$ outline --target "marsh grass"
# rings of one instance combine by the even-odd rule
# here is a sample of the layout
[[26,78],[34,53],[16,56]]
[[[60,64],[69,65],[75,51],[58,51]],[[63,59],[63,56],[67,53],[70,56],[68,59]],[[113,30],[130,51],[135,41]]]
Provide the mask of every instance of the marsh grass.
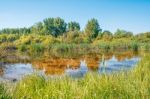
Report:
[[6,86],[5,85],[0,83],[0,99],[11,99],[11,96],[7,93]]
[[[27,76],[22,80],[17,83],[15,87],[12,91],[9,91],[11,97],[16,99],[20,99],[24,98],[27,99],[47,99],[51,98],[54,99],[70,99],[74,98],[81,99],[149,99],[150,97],[150,86],[149,81],[150,83],[150,60],[149,62],[150,56],[146,55],[142,60],[135,68],[127,72],[117,73],[112,74],[110,75],[106,74],[102,74],[100,75],[96,73],[88,73],[84,78],[76,79],[71,78],[66,76],[58,78],[51,78],[45,79],[45,77],[37,75],[33,75]],[[0,94],[5,96],[5,94],[3,90]],[[5,87],[0,87],[3,88]]]
[[44,52],[44,46],[43,45],[39,43],[40,44],[36,43],[35,43],[31,44],[31,46],[29,48],[31,53],[40,53]]
[[78,57],[76,56],[80,57],[78,56],[83,55],[93,51],[93,47],[88,44],[69,44],[63,43],[59,43],[57,44],[53,44],[49,45],[49,47],[47,51],[47,53],[48,51],[50,55],[54,56],[67,58],[72,57],[70,58],[74,57]]

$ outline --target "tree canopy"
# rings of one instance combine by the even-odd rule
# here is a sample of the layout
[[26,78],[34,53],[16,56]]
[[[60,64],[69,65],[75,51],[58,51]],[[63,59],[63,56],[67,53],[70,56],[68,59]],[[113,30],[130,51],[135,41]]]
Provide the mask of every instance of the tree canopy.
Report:
[[117,30],[114,35],[115,39],[116,38],[129,37],[133,36],[133,34],[134,33],[123,30],[117,29]]
[[[63,19],[59,17],[55,17],[57,18],[47,18],[42,21],[35,24],[30,27],[26,28],[27,27],[21,28],[5,28],[1,30],[0,29],[0,34],[15,34],[17,37],[23,35],[34,34],[43,35],[47,35],[55,37],[63,36],[65,38],[63,39],[67,39],[65,37],[73,39],[77,38],[75,39],[81,39],[87,42],[92,42],[95,38],[99,39],[110,40],[114,38],[114,39],[121,38],[126,38],[135,37],[139,39],[147,38],[150,37],[149,32],[142,34],[141,34],[134,36],[132,32],[126,31],[127,30],[117,29],[118,30],[114,33],[111,33],[111,32],[107,30],[103,31],[102,30],[100,27],[98,20],[94,18],[90,19],[87,23],[84,30],[82,32],[80,29],[80,24],[77,22],[76,21],[72,21],[67,24]],[[5,38],[6,35],[0,37],[4,37],[1,41],[5,41]],[[15,38],[11,35],[10,38],[11,40]],[[67,35],[69,36],[66,36]],[[81,36],[83,37],[80,37]]]
[[59,18],[48,18],[44,20],[44,25],[46,28],[46,32],[47,32],[52,35],[56,37],[66,32],[66,27],[67,25],[64,21],[64,20],[58,17]]
[[79,23],[75,22],[69,22],[68,25],[68,31],[80,31],[80,27]]
[[98,34],[101,32],[101,28],[100,27],[97,19],[93,18],[94,19],[89,20],[85,28],[85,32],[89,38],[90,41],[98,36]]

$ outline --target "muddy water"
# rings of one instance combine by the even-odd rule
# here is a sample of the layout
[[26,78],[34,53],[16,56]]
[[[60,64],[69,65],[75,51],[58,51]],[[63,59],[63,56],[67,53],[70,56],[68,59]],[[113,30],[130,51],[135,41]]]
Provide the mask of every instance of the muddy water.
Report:
[[0,80],[7,80],[16,81],[22,78],[23,76],[31,74],[36,72],[37,73],[48,76],[62,76],[67,75],[73,77],[83,77],[86,73],[91,72],[106,73],[110,74],[115,72],[126,71],[132,69],[138,63],[140,59],[140,55],[136,53],[136,54],[132,52],[128,51],[125,52],[117,53],[97,54],[94,54],[94,53],[81,56],[82,57],[74,58],[56,58],[51,57],[43,58],[37,60],[33,60],[30,62],[26,63],[22,62],[1,64],[0,69]]

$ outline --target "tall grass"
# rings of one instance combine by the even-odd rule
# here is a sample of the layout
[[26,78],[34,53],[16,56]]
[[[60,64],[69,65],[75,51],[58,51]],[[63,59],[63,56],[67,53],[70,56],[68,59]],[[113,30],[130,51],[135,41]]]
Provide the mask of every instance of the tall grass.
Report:
[[149,85],[150,79],[150,56],[145,56],[141,62],[133,69],[131,71],[109,75],[103,74],[100,75],[96,73],[91,73],[87,74],[84,78],[76,79],[70,78],[70,77],[50,78],[46,79],[42,76],[37,75],[33,75],[25,77],[22,81],[18,82],[16,86],[13,91],[9,92],[12,93],[12,97],[16,99],[23,99],[21,98],[30,99],[50,99],[48,98],[57,99],[70,99],[74,98],[81,99],[149,99],[150,97],[150,83]]
[[7,92],[5,88],[4,84],[0,83],[0,99],[11,99],[11,97]]
[[46,52],[50,52],[48,53],[56,56],[59,57],[68,57],[76,55],[77,56],[89,53],[93,53],[105,52],[114,51],[127,50],[131,50],[136,51],[141,50],[150,51],[150,44],[141,44],[137,42],[133,41],[132,42],[118,41],[111,41],[113,42],[107,41],[109,42],[99,41],[101,42],[90,44],[78,44],[70,43],[72,44],[66,43],[57,43],[46,45],[41,44],[43,43],[32,43],[27,45],[27,44],[16,45],[12,43],[5,43],[1,44],[0,49],[0,50],[5,51],[3,50],[13,51],[18,50],[20,52],[27,52],[35,55],[41,53]]
[[91,46],[89,45],[91,44],[71,44],[63,43],[60,43],[56,44],[51,44],[48,49],[49,49],[48,52],[53,55],[60,57],[68,57],[66,58],[71,57],[78,57],[76,56],[80,57],[78,56],[85,54],[89,52],[92,52],[90,51],[94,48]]
[[31,53],[39,53],[44,52],[44,46],[42,44],[35,43],[31,44],[31,46],[29,48]]

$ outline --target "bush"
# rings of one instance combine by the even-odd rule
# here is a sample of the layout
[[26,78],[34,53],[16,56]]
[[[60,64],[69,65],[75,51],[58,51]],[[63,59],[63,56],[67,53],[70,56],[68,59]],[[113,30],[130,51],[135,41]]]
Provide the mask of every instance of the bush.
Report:
[[14,34],[11,34],[7,35],[7,42],[12,42],[18,39],[20,37],[18,35]]
[[132,50],[134,51],[138,51],[139,47],[139,44],[137,42],[133,42],[131,46]]
[[1,34],[0,37],[0,43],[3,43],[7,41],[7,35],[3,34]]
[[31,35],[25,35],[21,36],[17,41],[16,39],[16,43],[15,41],[16,45],[20,45],[24,44],[27,45],[31,44],[31,43],[33,40],[33,36]]
[[28,50],[28,46],[24,44],[23,44],[19,46],[18,49],[19,51],[24,52]]
[[29,46],[29,47],[31,54],[32,52],[35,53],[39,53],[44,52],[44,46],[41,44],[40,44],[36,43],[38,44],[34,43]]

